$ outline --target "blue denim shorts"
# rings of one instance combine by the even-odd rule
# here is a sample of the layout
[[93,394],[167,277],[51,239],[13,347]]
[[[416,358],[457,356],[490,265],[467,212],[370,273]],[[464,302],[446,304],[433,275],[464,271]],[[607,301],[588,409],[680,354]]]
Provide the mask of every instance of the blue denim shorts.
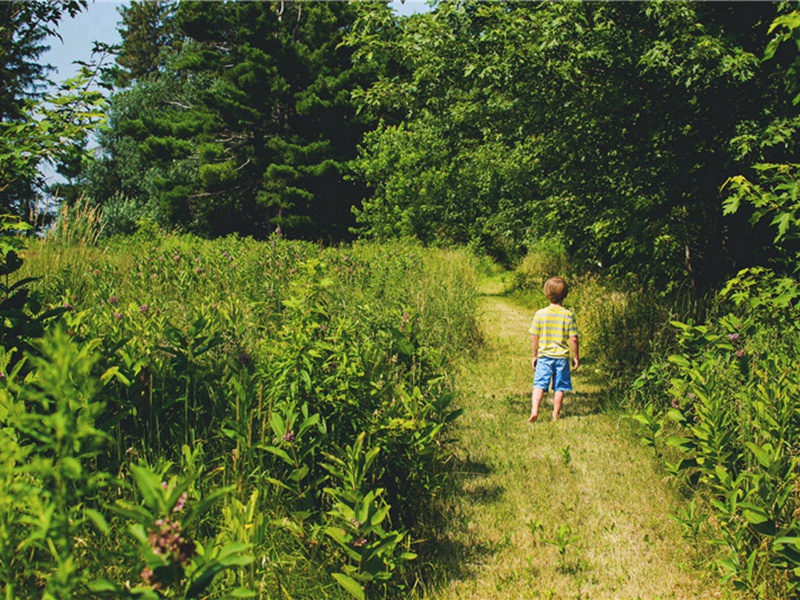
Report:
[[563,358],[539,357],[537,361],[534,379],[533,387],[547,391],[549,390],[551,382],[554,391],[571,391],[572,389],[569,359]]

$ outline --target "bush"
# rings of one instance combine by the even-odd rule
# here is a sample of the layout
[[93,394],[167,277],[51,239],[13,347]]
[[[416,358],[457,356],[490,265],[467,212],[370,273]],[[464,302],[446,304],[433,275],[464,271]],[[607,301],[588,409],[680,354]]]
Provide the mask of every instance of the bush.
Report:
[[[143,460],[156,473],[167,463],[184,463],[181,479],[198,470],[216,474],[192,488],[199,499],[230,487],[231,493],[203,524],[200,532],[213,537],[219,529],[231,543],[248,544],[254,554],[283,558],[227,571],[213,589],[242,585],[264,596],[335,597],[345,594],[402,594],[404,566],[413,535],[441,487],[447,424],[458,415],[446,374],[453,359],[476,340],[475,261],[465,252],[423,249],[412,244],[360,244],[335,250],[275,239],[264,243],[233,237],[213,242],[150,231],[127,238],[112,238],[92,246],[36,241],[27,253],[26,272],[43,275],[35,285],[45,304],[67,310],[60,318],[63,330],[75,344],[91,344],[97,353],[96,372],[108,374],[96,398],[106,409],[96,416],[96,426],[108,439],[105,451],[94,459],[96,471],[129,475]],[[95,571],[113,582],[132,577],[141,585],[154,580],[102,559],[121,552],[114,535],[89,546],[81,564],[97,560]],[[195,567],[182,560],[158,566],[142,547],[149,566],[177,570],[168,579],[172,590],[187,589]],[[126,524],[111,519],[112,532]],[[199,458],[188,449],[202,449]]]
[[555,238],[545,238],[534,243],[515,271],[514,276],[513,288],[521,290],[534,290],[541,289],[548,278],[555,276],[561,276],[568,279],[573,275],[574,271],[567,256],[566,250],[562,242]]

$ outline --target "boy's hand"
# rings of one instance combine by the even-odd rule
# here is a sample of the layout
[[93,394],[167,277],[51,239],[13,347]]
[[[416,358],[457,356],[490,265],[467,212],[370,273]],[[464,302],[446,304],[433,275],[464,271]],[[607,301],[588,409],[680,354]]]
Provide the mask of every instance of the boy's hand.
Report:
[[537,357],[533,357],[532,360],[532,368],[535,372],[536,368],[537,362]]
[[578,357],[573,357],[573,371],[577,371],[578,370],[580,361]]

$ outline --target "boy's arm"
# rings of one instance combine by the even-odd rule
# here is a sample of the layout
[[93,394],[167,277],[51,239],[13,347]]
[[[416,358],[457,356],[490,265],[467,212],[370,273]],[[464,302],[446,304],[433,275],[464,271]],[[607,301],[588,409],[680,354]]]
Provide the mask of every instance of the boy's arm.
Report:
[[534,334],[532,336],[532,367],[535,372],[537,362],[538,350],[539,336]]
[[576,335],[569,338],[569,344],[572,352],[573,360],[573,369],[576,370],[578,369],[580,360],[579,357],[579,345],[578,336]]

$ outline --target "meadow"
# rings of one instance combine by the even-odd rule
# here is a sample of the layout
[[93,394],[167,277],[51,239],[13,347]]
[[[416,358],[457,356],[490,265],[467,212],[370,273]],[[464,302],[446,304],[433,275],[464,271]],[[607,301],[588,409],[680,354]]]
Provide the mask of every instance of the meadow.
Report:
[[[511,272],[465,250],[430,249],[413,242],[362,242],[334,248],[276,238],[261,242],[233,236],[212,241],[144,226],[133,236],[100,239],[90,212],[71,222],[68,211],[45,239],[3,235],[3,349],[0,353],[0,572],[6,598],[559,598],[696,598],[700,597],[793,598],[798,588],[797,384],[795,281],[760,268],[741,272],[716,297],[659,296],[576,270],[557,246],[539,245]],[[574,284],[567,303],[580,318],[583,362],[562,421],[525,424],[530,393],[527,321],[542,302],[542,281],[558,271]],[[20,226],[5,220],[7,234]]]
[[474,259],[464,252],[426,250],[414,244],[361,244],[335,249],[277,239],[261,242],[233,237],[212,241],[143,229],[134,237],[99,241],[64,229],[7,254],[4,310],[16,301],[0,359],[0,422],[0,578],[7,598],[125,597],[158,598],[253,597],[398,597],[414,581],[410,567],[428,512],[435,512],[449,454],[447,427],[461,412],[455,407],[450,363],[476,340]]

